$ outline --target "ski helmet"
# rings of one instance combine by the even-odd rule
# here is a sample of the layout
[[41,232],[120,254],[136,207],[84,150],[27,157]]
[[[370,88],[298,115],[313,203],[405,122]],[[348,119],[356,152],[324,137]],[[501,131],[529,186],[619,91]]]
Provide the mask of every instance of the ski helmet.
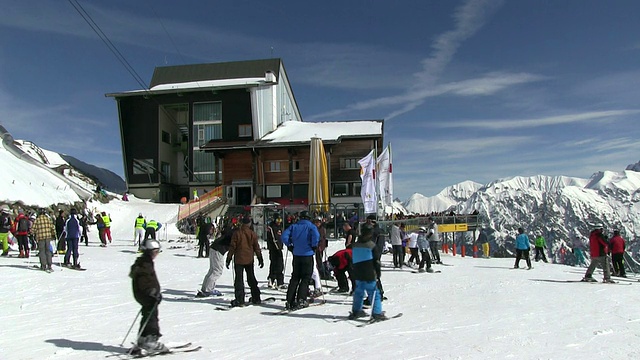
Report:
[[161,248],[160,244],[157,240],[153,239],[149,239],[144,242],[145,250],[149,251],[156,250],[160,250]]

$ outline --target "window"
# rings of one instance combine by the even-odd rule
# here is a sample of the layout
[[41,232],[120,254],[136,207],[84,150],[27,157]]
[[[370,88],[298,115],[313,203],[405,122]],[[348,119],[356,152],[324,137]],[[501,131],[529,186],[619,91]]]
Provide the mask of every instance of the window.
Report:
[[198,103],[193,105],[194,110],[193,119],[193,146],[196,147],[203,145],[210,140],[222,139],[222,117],[221,102],[213,102],[209,103]]
[[153,159],[133,159],[133,173],[134,175],[151,174],[153,173]]
[[348,196],[348,184],[333,184],[333,192],[332,196]]
[[293,171],[300,171],[301,169],[301,165],[299,160],[293,160],[293,165],[292,163],[293,169]]
[[252,125],[239,125],[239,132],[238,136],[241,137],[251,137],[252,135]]
[[352,169],[357,170],[361,169],[357,158],[341,158],[340,161],[340,168],[344,170]]
[[282,197],[282,195],[281,186],[279,185],[275,186],[267,186],[266,189],[266,194],[267,198],[278,198]]
[[161,172],[164,177],[164,179],[169,182],[171,177],[170,164],[166,162],[161,162]]
[[169,144],[171,144],[171,137],[170,133],[166,132],[167,131],[162,131],[161,136],[162,143],[163,142]]
[[267,169],[265,169],[269,172],[282,172],[287,170],[286,162],[282,161],[270,161],[268,162],[267,163]]
[[353,190],[352,194],[355,196],[359,196],[361,194],[361,190],[362,186],[360,182],[358,182],[353,184]]
[[193,154],[193,165],[194,181],[211,181],[215,180],[215,157],[212,152],[194,151]]

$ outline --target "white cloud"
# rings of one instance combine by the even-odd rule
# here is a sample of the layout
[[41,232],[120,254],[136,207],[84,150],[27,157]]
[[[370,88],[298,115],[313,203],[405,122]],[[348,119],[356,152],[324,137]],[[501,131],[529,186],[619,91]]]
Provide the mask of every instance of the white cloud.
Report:
[[441,122],[434,125],[443,128],[473,128],[498,129],[504,130],[507,129],[530,128],[545,126],[549,126],[591,121],[594,120],[609,120],[636,114],[640,113],[640,110],[630,109],[625,110],[618,110],[598,111],[578,113],[536,118],[522,119],[512,118],[508,119],[490,120],[477,120],[457,121]]

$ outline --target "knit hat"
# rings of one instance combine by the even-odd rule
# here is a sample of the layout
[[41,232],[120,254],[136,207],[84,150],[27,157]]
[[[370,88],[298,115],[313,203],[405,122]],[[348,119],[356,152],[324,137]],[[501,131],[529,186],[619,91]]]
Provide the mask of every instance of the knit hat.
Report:
[[251,221],[250,217],[246,216],[242,218],[242,222],[243,224],[247,224],[251,223]]

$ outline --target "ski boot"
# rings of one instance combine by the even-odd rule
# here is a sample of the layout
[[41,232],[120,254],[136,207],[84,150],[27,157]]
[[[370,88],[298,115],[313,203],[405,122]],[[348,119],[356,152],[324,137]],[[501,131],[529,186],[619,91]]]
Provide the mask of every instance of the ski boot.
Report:
[[137,345],[149,355],[152,355],[165,353],[169,353],[170,351],[164,344],[158,341],[158,335],[148,335],[147,336],[141,337],[138,341]]
[[386,316],[384,312],[383,312],[379,314],[372,314],[372,317],[374,321],[382,321],[390,319]]
[[584,277],[581,281],[586,282],[599,282],[590,275],[588,275]]
[[366,317],[367,315],[367,313],[361,310],[354,313],[355,312],[350,312],[348,318],[350,320],[354,320],[360,318]]

